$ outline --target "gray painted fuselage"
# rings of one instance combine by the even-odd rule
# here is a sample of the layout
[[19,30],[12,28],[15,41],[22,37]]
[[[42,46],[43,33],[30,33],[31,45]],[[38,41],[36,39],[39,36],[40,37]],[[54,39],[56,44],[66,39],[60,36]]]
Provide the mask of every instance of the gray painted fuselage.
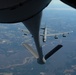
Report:
[[45,27],[44,30],[43,38],[43,42],[46,42],[47,36],[47,27]]

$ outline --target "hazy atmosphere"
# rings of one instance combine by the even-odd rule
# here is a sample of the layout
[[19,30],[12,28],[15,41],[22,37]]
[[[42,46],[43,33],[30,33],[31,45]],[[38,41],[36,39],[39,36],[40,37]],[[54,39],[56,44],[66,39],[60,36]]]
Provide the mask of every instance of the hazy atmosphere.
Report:
[[[76,75],[76,9],[70,7],[63,3],[58,0],[52,0],[52,1],[49,6],[44,9],[43,12],[43,16],[41,22],[41,27],[45,27],[45,23],[48,29],[48,33],[66,32],[73,31],[73,33],[71,33],[65,37],[65,38],[60,35],[59,37],[58,35],[58,39],[54,39],[54,37],[47,37],[47,39],[46,43],[43,43],[42,40],[42,36],[41,39],[41,44],[43,49],[44,55],[49,51],[57,45],[60,44],[64,45],[63,46],[63,48],[62,48],[47,60],[46,64],[42,65],[38,64],[36,59],[32,56],[28,50],[23,47],[22,43],[26,42],[32,46],[33,46],[34,49],[36,49],[35,46],[35,44],[33,40],[33,38],[30,33],[26,36],[22,30],[27,30],[25,26],[20,22],[21,23],[7,24],[0,23],[0,75]],[[42,32],[40,28],[40,33]]]

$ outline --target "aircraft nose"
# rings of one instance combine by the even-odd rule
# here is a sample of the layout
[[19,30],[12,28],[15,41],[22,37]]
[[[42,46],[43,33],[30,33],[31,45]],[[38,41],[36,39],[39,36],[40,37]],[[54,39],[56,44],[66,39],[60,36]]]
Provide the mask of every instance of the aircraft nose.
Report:
[[38,58],[37,61],[39,64],[45,64],[46,62],[45,58],[43,57],[42,59]]

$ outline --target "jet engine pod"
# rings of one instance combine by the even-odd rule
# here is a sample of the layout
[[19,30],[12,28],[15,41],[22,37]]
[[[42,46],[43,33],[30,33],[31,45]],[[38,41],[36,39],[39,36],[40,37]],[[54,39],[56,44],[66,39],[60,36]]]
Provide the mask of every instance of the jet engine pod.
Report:
[[53,37],[56,39],[58,39],[58,36],[56,35]]
[[66,37],[66,35],[64,34],[61,36]]
[[68,5],[73,6],[71,7],[76,8],[76,0],[60,0],[63,2],[67,4]]
[[7,23],[20,22],[24,21],[31,18],[36,15],[40,12],[49,4],[51,0],[0,0],[0,23]]

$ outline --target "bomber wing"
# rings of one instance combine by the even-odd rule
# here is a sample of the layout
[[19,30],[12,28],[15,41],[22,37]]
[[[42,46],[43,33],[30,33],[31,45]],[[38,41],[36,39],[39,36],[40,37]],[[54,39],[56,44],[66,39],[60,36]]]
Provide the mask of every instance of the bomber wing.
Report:
[[58,35],[56,36],[61,35],[65,35],[70,33],[73,32],[73,31],[69,32],[65,32],[59,33],[48,34],[45,36],[53,36]]

